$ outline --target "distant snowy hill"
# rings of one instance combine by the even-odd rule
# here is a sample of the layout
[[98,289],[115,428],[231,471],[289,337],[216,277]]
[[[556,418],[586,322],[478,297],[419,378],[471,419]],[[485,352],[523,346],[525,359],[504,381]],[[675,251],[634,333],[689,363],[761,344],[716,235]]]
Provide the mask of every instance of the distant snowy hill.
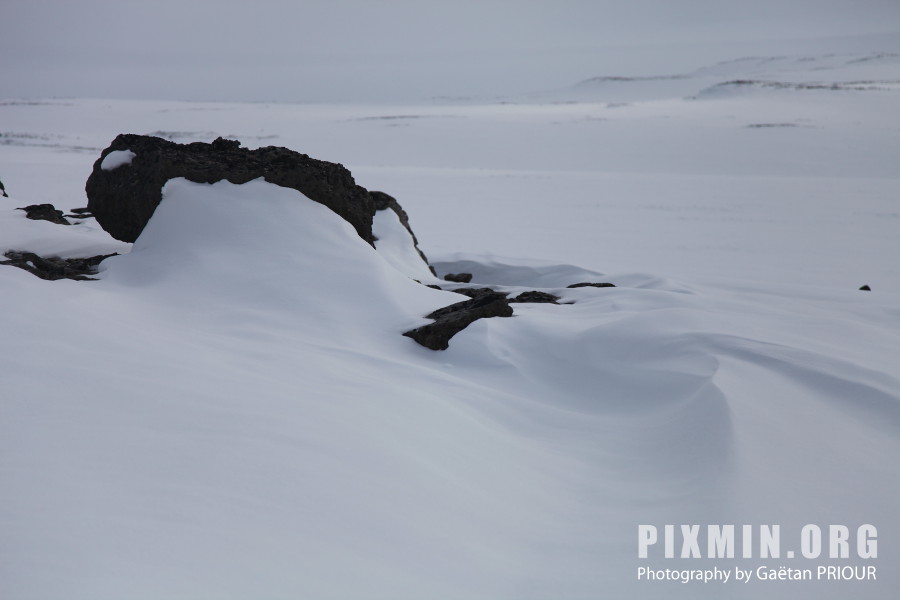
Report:
[[[900,208],[900,122],[897,86],[793,93],[760,85],[752,94],[699,93],[738,78],[798,83],[900,80],[896,56],[857,62],[834,57],[750,59],[672,79],[588,81],[593,100],[365,106],[10,99],[0,102],[0,175],[10,198],[0,198],[0,253],[18,249],[62,258],[120,253],[102,262],[96,281],[44,281],[21,269],[0,265],[0,597],[15,600],[326,598],[338,599],[887,598],[900,586],[893,546],[900,537],[900,374]],[[334,213],[297,192],[256,179],[242,185],[168,180],[155,215],[133,245],[114,240],[87,216],[71,226],[28,220],[18,206],[48,202],[65,211],[85,206],[84,184],[103,148],[122,131],[153,134],[183,142],[233,136],[249,147],[277,144],[348,166],[360,184],[398,197],[439,277],[425,269],[395,214],[382,210],[374,222],[375,248]],[[471,284],[514,294],[533,289],[560,296],[560,304],[515,304],[513,317],[480,319],[455,336],[446,351],[431,351],[402,335],[436,309],[465,299],[443,275],[471,272]],[[665,524],[780,526],[781,554],[709,558],[703,532],[701,558],[664,558]],[[640,581],[637,569],[813,569],[825,565],[877,567],[876,581]],[[862,558],[853,537],[848,558],[801,556],[801,530],[807,524],[877,527],[878,557]],[[640,524],[658,526],[661,540],[648,559],[638,558]],[[612,98],[605,90],[646,85],[655,90]],[[579,282],[611,282],[615,287],[567,287]]]
[[685,73],[633,76],[615,74],[592,77],[567,88],[534,94],[531,98],[539,102],[557,101],[600,102],[620,103],[669,99],[678,96],[689,98],[705,94],[706,90],[733,81],[755,81],[769,83],[774,89],[839,90],[896,90],[900,83],[900,54],[891,52],[870,52],[847,54],[765,56],[754,56],[720,62]]

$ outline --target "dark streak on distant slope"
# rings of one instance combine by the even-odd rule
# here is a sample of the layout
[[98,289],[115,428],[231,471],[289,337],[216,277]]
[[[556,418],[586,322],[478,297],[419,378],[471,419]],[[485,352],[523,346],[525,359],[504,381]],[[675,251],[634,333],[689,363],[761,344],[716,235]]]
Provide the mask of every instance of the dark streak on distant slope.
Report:
[[757,90],[780,90],[804,92],[895,92],[900,90],[900,80],[866,81],[851,81],[826,83],[808,82],[798,83],[783,81],[770,81],[758,79],[736,79],[732,81],[726,81],[703,89],[694,96],[688,97],[691,101],[715,95],[719,92],[733,92]]
[[146,134],[146,135],[174,141],[184,140],[193,141],[201,141],[212,138],[222,137],[228,139],[252,139],[260,141],[265,140],[277,139],[279,136],[274,134],[264,135],[251,135],[231,134],[223,135],[217,132],[209,131],[173,131],[157,130]]
[[800,127],[800,125],[793,123],[755,123],[746,125],[746,128],[755,129],[778,128],[791,128]]
[[439,119],[464,118],[458,115],[413,115],[390,115],[370,116],[348,119],[346,120],[351,122],[366,121],[400,121],[407,120],[430,119]]
[[217,132],[207,131],[203,132],[199,131],[168,131],[158,130],[145,134],[151,136],[158,137],[172,141],[182,140],[187,139],[201,141],[208,139],[214,139],[221,136]]
[[724,88],[737,88],[741,87],[792,90],[817,90],[840,91],[890,91],[900,84],[900,80],[868,81],[835,82],[831,83],[818,83],[814,82],[802,83],[746,79],[738,79],[717,84],[705,89],[701,93]]
[[47,100],[41,100],[37,99],[35,100],[20,99],[16,100],[8,100],[0,101],[0,106],[72,106],[75,104],[71,102],[63,102]]
[[75,151],[81,151],[98,152],[101,148],[76,144],[68,144],[55,142],[52,140],[65,140],[65,136],[59,135],[55,135],[15,132],[0,132],[0,145],[28,147],[40,147],[57,148]]
[[875,61],[890,58],[896,59],[900,59],[900,53],[882,52],[873,55],[852,60],[849,61],[845,64],[856,64]]
[[600,76],[587,79],[576,83],[574,87],[576,88],[594,85],[604,83],[619,83],[656,81],[677,80],[689,79],[692,76],[683,74],[675,75],[643,76],[633,76],[629,77],[623,76]]

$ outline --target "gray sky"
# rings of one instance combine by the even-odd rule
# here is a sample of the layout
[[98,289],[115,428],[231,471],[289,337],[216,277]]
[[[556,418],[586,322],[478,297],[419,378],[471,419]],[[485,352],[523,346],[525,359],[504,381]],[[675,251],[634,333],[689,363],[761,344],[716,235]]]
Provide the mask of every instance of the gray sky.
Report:
[[0,0],[0,97],[64,96],[209,100],[344,101],[420,99],[441,95],[505,95],[563,86],[597,75],[672,73],[739,56],[780,53],[791,42],[813,42],[827,37],[881,34],[885,44],[897,46],[900,35],[900,0],[460,0],[439,2],[406,0]]

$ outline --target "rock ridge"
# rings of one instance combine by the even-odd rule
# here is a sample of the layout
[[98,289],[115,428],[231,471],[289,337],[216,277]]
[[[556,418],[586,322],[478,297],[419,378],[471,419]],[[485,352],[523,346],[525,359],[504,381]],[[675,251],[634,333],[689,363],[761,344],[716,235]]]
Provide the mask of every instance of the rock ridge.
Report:
[[85,186],[88,199],[88,208],[103,228],[115,238],[127,242],[135,242],[162,198],[162,189],[167,180],[180,177],[199,183],[213,183],[224,179],[236,184],[241,184],[261,177],[273,184],[298,190],[310,199],[326,206],[350,223],[364,241],[373,244],[372,223],[375,203],[368,191],[356,184],[350,172],[342,165],[319,160],[286,148],[270,146],[252,150],[241,147],[239,141],[219,138],[211,143],[197,142],[181,144],[157,137],[133,134],[120,134],[101,153]]

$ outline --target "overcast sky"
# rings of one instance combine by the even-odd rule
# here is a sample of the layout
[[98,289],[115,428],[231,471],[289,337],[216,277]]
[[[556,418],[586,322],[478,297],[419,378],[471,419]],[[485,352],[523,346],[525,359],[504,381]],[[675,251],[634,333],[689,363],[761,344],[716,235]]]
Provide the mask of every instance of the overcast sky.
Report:
[[900,39],[900,0],[461,0],[434,2],[426,0],[0,0],[0,97],[62,96],[207,100],[346,101],[420,99],[436,96],[503,95],[560,87],[594,76],[678,72],[746,54],[782,53],[787,43],[835,38],[866,37],[876,45],[897,46]]

